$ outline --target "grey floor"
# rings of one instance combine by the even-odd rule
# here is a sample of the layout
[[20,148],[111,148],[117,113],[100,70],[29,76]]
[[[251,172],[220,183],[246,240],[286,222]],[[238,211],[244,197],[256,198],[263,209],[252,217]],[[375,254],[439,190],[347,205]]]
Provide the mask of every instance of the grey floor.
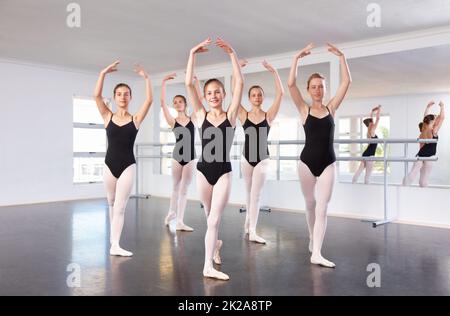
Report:
[[[175,227],[165,228],[162,223],[168,207],[168,199],[152,198],[148,200],[131,199],[127,209],[122,246],[136,253],[131,259],[108,256],[108,225],[106,200],[76,201],[0,208],[0,295],[234,295],[239,296],[270,295],[450,295],[450,230],[395,224],[374,228],[357,220],[330,217],[323,254],[337,264],[334,270],[310,265],[307,246],[308,236],[304,215],[275,211],[260,214],[259,232],[268,242],[267,246],[249,243],[243,235],[244,214],[240,214],[235,206],[225,209],[219,236],[224,240],[222,270],[230,275],[231,280],[227,282],[202,278],[202,271],[206,223],[203,212],[198,203],[188,203],[185,222],[196,229],[191,233],[173,231]],[[380,265],[380,288],[372,288],[367,285],[367,280],[372,271],[366,271],[371,262]]]

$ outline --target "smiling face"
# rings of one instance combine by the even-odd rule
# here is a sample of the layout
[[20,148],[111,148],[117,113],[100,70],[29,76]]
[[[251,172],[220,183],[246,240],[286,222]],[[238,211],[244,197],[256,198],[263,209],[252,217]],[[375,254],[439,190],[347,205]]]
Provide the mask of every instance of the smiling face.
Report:
[[249,99],[252,105],[255,106],[260,107],[264,100],[264,93],[261,87],[257,86],[253,86],[255,87],[251,87],[249,91]]
[[114,99],[117,106],[121,108],[127,108],[131,100],[131,90],[128,86],[123,84],[118,84],[114,90]]
[[204,96],[210,108],[218,108],[222,107],[222,103],[225,97],[225,92],[223,86],[220,82],[219,82],[215,80],[206,83],[204,89]]

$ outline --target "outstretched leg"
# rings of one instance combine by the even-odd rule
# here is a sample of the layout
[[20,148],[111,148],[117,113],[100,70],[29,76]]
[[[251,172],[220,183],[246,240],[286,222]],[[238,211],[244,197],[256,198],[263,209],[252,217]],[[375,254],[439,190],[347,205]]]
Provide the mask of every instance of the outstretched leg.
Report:
[[228,280],[229,276],[213,268],[213,258],[218,256],[219,247],[221,247],[222,243],[218,238],[218,231],[222,214],[226,205],[227,205],[229,198],[231,189],[232,173],[230,172],[221,176],[216,184],[213,186],[212,191],[211,208],[207,220],[207,230],[205,236],[205,260],[203,272],[204,276],[224,280]]
[[120,239],[124,224],[124,216],[127,203],[131,193],[133,187],[136,170],[136,166],[137,165],[133,164],[126,168],[117,180],[114,207],[113,219],[111,227],[111,246],[110,253],[111,255],[126,256],[132,256],[132,253],[121,248],[120,245]]
[[[112,224],[113,220],[114,210],[114,205],[116,190],[117,178],[114,177],[107,165],[105,165],[104,168],[104,182],[107,195],[108,204],[109,208],[109,217],[110,233],[111,231]],[[110,237],[110,244],[111,242],[111,235]]]
[[269,159],[265,159],[257,164],[253,170],[251,190],[250,197],[250,207],[247,211],[250,220],[249,229],[249,240],[259,243],[267,243],[264,239],[256,234],[256,229],[260,208],[260,202],[262,190],[266,180],[268,167],[269,167],[270,161]]
[[412,168],[408,175],[403,179],[403,185],[410,185],[415,179],[421,168],[422,167],[423,161],[415,161]]
[[172,177],[172,192],[169,209],[167,216],[165,218],[164,222],[166,226],[169,225],[172,220],[176,218],[178,201],[179,199],[180,183],[182,178],[182,174],[183,166],[179,163],[176,160],[172,159],[172,165],[171,169]]
[[241,157],[241,165],[242,175],[244,179],[246,188],[246,215],[244,227],[244,233],[247,234],[249,233],[250,222],[249,209],[250,211],[251,190],[252,184],[253,166],[249,163],[248,162],[245,157]]
[[334,164],[329,165],[318,178],[317,183],[317,202],[315,216],[316,214],[316,219],[314,227],[313,240],[314,241],[313,250],[311,258],[311,263],[320,265],[331,268],[336,267],[334,263],[324,258],[321,253],[321,250],[327,226],[327,210],[328,204],[331,198],[335,179],[335,162]]
[[366,163],[365,161],[361,161],[359,166],[353,177],[352,182],[354,185],[357,182],[360,175],[365,168],[365,163]]
[[187,201],[187,193],[189,186],[192,181],[193,174],[194,172],[195,160],[192,160],[182,168],[182,174],[180,183],[179,188],[179,192],[177,212],[177,219],[176,230],[189,231],[193,231],[194,229],[184,223],[184,215],[186,207]]
[[315,190],[317,179],[311,172],[308,166],[300,160],[298,164],[298,174],[302,192],[305,200],[306,210],[306,216],[309,234],[309,251],[312,252],[313,250],[313,236],[315,221],[315,211],[316,207]]
[[420,170],[420,174],[419,185],[422,187],[427,187],[428,185],[428,181],[432,168],[432,162],[430,161],[423,161],[423,164],[421,169]]
[[370,182],[371,175],[373,170],[374,161],[366,161],[366,165],[365,180],[365,184],[369,184]]

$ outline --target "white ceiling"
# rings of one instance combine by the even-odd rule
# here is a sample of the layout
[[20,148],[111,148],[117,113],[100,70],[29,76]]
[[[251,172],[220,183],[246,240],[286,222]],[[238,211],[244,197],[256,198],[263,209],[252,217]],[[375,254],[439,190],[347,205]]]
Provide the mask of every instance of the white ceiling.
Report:
[[[11,58],[45,64],[96,71],[116,59],[121,59],[124,68],[128,68],[136,61],[142,62],[151,72],[156,73],[185,67],[188,50],[195,44],[208,36],[220,35],[232,44],[240,57],[254,57],[293,51],[313,40],[321,46],[328,40],[337,43],[359,40],[428,28],[450,25],[450,0],[376,0],[381,7],[382,28],[369,28],[366,24],[368,13],[365,8],[373,0],[354,0],[350,1],[334,0],[247,0],[243,1],[185,0],[122,1],[116,0],[0,0],[0,58]],[[73,29],[66,27],[66,7],[71,1],[81,5],[81,28]],[[202,65],[227,61],[226,56],[214,48],[211,53],[203,55],[198,63]],[[380,71],[387,70],[393,65],[386,64]],[[423,62],[412,57],[409,62]],[[356,66],[353,74],[357,76]]]
[[[396,95],[430,93],[445,93],[450,92],[450,44],[436,47],[419,49],[396,53],[392,53],[362,58],[349,59],[348,63],[353,80],[346,99]],[[275,96],[275,86],[273,77],[268,71],[245,75],[245,91],[254,84],[262,86],[267,96]],[[297,83],[303,94],[307,96],[306,87],[307,78],[314,72],[319,72],[325,76],[329,88],[329,64],[322,63],[312,65],[300,66]],[[287,94],[287,84],[289,69],[279,69],[279,73]]]
[[360,98],[365,97],[422,93],[433,93],[450,92],[450,45],[419,49],[395,53],[353,59],[349,60],[349,66],[351,70],[353,82],[348,94],[348,98]]

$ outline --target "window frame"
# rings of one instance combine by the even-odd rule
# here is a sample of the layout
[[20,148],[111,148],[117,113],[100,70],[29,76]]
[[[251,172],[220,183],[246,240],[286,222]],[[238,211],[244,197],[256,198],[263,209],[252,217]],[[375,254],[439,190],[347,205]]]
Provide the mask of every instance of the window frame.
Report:
[[[104,152],[94,151],[82,151],[80,152],[74,151],[73,145],[74,131],[76,129],[83,129],[87,130],[91,129],[104,130],[105,128],[104,124],[98,123],[83,123],[75,122],[73,113],[76,109],[75,99],[89,100],[93,101],[96,107],[94,98],[74,95],[72,98],[72,162],[72,185],[96,184],[103,183],[103,180],[99,181],[75,181],[75,171],[74,164],[76,158],[105,158],[106,154],[106,150],[108,146],[106,132],[105,135],[106,143],[106,147]],[[110,99],[104,98],[105,103],[110,109]]]

